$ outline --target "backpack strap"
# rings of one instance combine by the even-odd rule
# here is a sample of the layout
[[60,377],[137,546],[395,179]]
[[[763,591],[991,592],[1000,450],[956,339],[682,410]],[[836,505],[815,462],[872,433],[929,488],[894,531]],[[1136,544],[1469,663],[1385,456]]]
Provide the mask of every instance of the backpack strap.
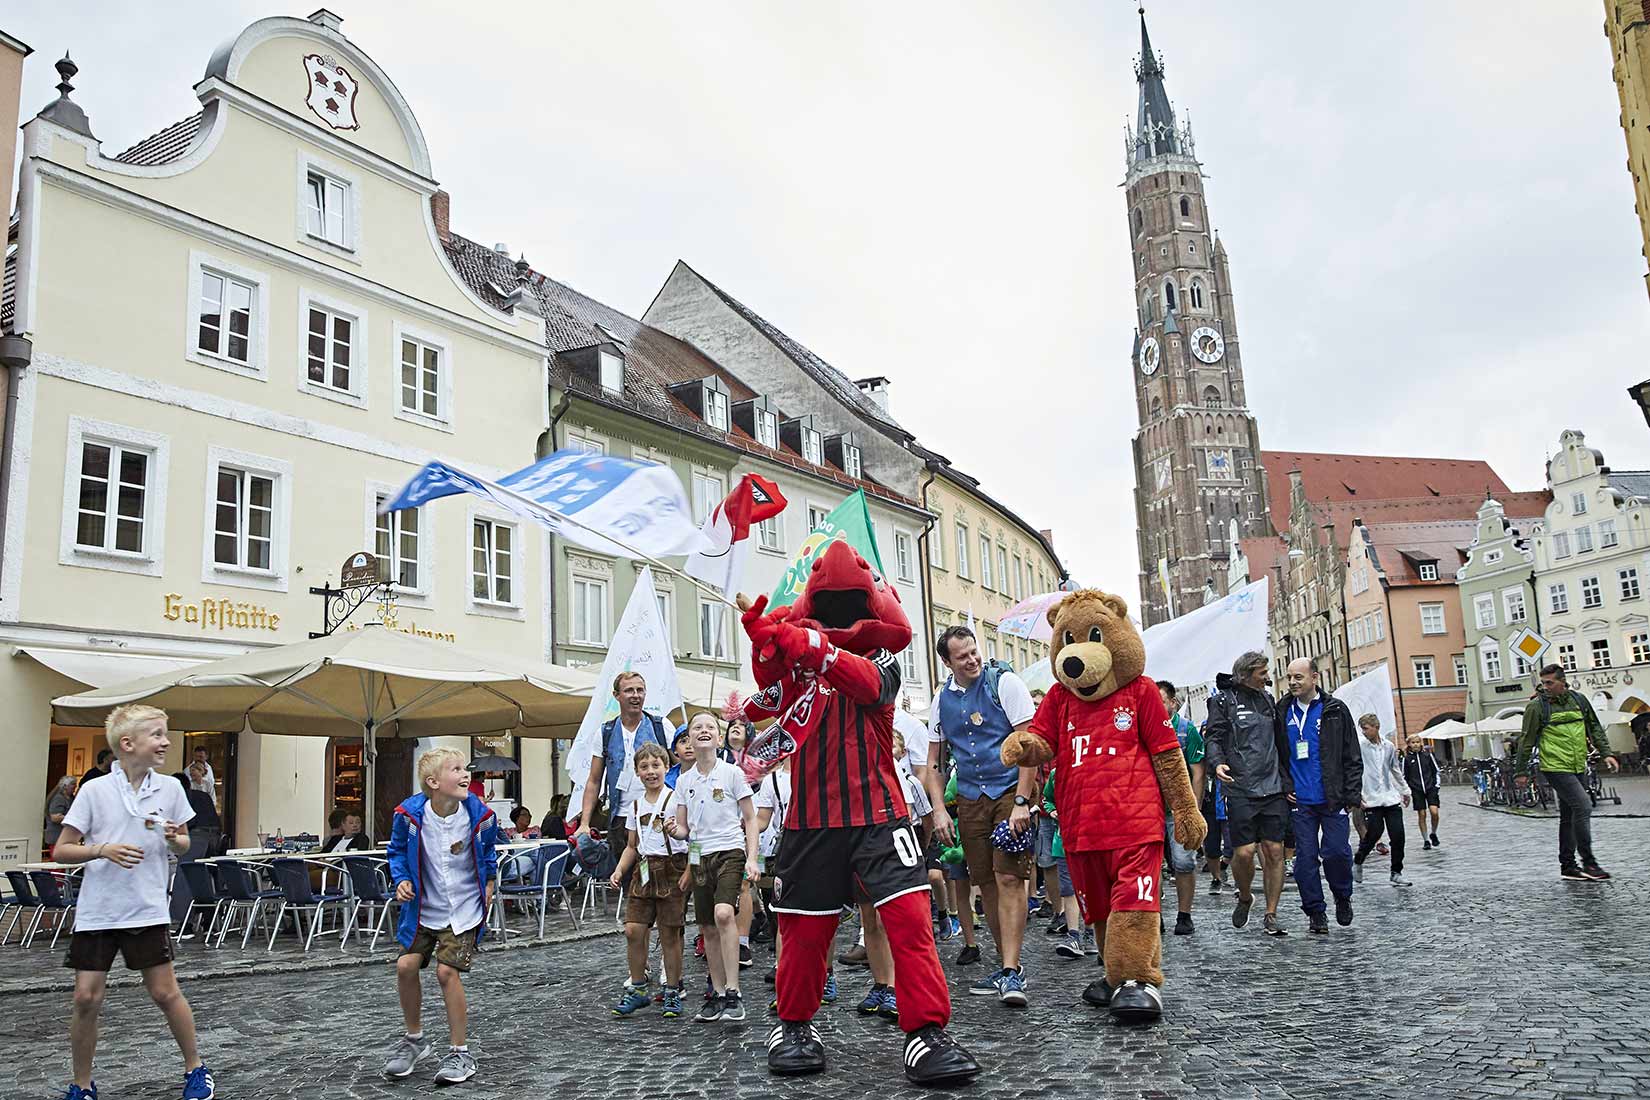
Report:
[[1003,669],[996,659],[990,659],[986,663],[982,674],[989,698],[998,709],[1002,709],[999,682]]

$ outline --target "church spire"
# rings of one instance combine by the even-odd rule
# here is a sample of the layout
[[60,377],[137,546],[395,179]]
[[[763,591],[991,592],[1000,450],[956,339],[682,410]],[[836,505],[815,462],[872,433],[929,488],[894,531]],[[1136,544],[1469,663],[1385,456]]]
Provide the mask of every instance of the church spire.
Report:
[[1163,81],[1164,72],[1161,58],[1152,48],[1142,5],[1140,9],[1141,53],[1135,65],[1139,93],[1136,125],[1131,146],[1130,165],[1136,164],[1162,154],[1186,152]]

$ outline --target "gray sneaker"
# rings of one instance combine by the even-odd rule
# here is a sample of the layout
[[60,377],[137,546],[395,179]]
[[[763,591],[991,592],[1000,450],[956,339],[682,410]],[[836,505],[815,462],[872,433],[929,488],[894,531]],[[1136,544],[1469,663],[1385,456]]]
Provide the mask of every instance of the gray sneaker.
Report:
[[450,1049],[443,1057],[440,1066],[433,1079],[436,1084],[443,1085],[457,1084],[468,1080],[475,1074],[477,1067],[476,1060],[469,1052]]
[[400,1078],[410,1075],[419,1062],[430,1056],[433,1050],[433,1044],[429,1038],[412,1039],[404,1034],[398,1041],[386,1062],[382,1071],[385,1076]]
[[1353,869],[1353,878],[1356,883],[1363,883],[1363,865],[1360,863],[1355,863]]
[[1390,876],[1390,882],[1393,887],[1408,887],[1411,885],[1410,881],[1402,877],[1401,873],[1397,872],[1393,872]]

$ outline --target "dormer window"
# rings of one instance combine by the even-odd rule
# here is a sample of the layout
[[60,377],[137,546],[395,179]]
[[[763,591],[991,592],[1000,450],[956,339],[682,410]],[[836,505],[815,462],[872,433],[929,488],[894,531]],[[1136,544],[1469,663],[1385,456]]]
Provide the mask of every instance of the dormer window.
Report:
[[851,445],[845,445],[843,451],[843,469],[848,476],[857,480],[861,477],[861,460],[859,447]]
[[823,464],[822,436],[819,432],[805,427],[802,434],[802,453],[805,461],[815,465]]
[[1436,562],[1422,563],[1419,567],[1419,578],[1424,581],[1436,581],[1438,578],[1438,568]]
[[730,426],[728,393],[707,389],[705,393],[705,405],[704,410],[706,422],[715,429],[726,432]]
[[773,404],[768,398],[759,395],[733,403],[731,410],[732,424],[763,446],[777,450],[780,444],[780,431],[778,414]]
[[825,440],[824,451],[825,459],[851,478],[858,479],[862,476],[861,450],[858,444],[856,435],[850,432],[832,436]]
[[598,361],[599,381],[603,390],[616,394],[622,394],[624,386],[624,361],[622,356],[615,351],[604,348],[598,350]]
[[811,414],[783,421],[779,427],[779,437],[783,445],[801,455],[805,461],[812,465],[823,465],[825,461],[825,442],[823,436],[814,426],[814,419]]
[[770,448],[777,448],[778,442],[778,423],[776,414],[763,410],[758,410],[755,419],[755,436],[759,443]]

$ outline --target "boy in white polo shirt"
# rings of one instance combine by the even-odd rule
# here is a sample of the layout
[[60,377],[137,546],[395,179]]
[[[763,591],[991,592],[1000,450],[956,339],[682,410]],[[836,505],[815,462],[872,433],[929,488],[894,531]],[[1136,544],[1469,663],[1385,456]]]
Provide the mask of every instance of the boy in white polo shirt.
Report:
[[697,1022],[742,1021],[746,1016],[739,989],[739,954],[737,912],[744,880],[755,881],[760,875],[757,859],[758,833],[751,788],[741,768],[718,759],[719,725],[714,716],[701,712],[690,721],[688,733],[695,757],[693,766],[683,770],[676,784],[676,816],[670,827],[673,837],[689,841],[688,859],[693,878],[695,914],[704,939],[713,992],[695,1018]]
[[166,713],[152,706],[128,705],[115,708],[106,721],[106,739],[116,758],[109,773],[84,783],[63,821],[63,829],[52,855],[59,864],[85,864],[73,933],[64,965],[76,971],[70,1032],[74,1078],[64,1100],[97,1100],[97,1090],[91,1072],[108,973],[118,953],[128,969],[141,971],[145,987],[164,1016],[185,1060],[184,1100],[209,1100],[215,1095],[213,1077],[198,1056],[192,1012],[177,983],[173,968],[168,906],[168,851],[181,856],[189,850],[188,822],[194,816],[180,782],[161,772],[169,745]]

